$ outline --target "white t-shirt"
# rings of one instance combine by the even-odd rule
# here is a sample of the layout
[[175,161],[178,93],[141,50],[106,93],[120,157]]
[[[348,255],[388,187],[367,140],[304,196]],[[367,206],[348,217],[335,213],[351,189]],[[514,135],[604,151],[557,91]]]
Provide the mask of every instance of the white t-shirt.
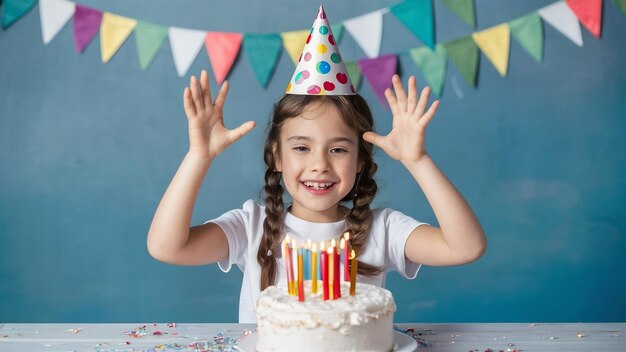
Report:
[[[243,280],[240,294],[239,311],[239,323],[256,323],[254,309],[260,289],[261,268],[257,260],[258,247],[263,235],[263,222],[266,216],[265,207],[252,200],[244,202],[243,209],[232,210],[215,219],[207,221],[219,225],[226,235],[229,247],[229,257],[217,263],[223,272],[228,272],[234,263],[243,273]],[[424,224],[400,212],[387,208],[383,209],[373,209],[373,220],[369,239],[364,251],[358,260],[384,268],[383,273],[369,277],[362,277],[359,281],[384,287],[386,273],[395,270],[407,279],[414,279],[421,265],[405,259],[404,248],[408,237],[415,228]],[[309,239],[316,242],[337,238],[345,231],[344,220],[332,223],[315,223],[303,220],[287,212],[285,220],[285,229],[287,234],[300,243],[305,243]],[[287,286],[286,277],[283,260],[278,260],[277,286]]]

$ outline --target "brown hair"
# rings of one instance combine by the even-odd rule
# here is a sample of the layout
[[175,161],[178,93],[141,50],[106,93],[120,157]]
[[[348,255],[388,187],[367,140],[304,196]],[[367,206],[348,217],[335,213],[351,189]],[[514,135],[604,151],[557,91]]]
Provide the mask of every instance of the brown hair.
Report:
[[[301,115],[307,107],[314,102],[331,103],[336,107],[346,125],[358,133],[358,162],[362,164],[362,168],[358,175],[354,187],[342,201],[352,201],[353,205],[344,219],[347,229],[351,234],[349,242],[358,257],[362,253],[366,246],[373,216],[370,207],[377,191],[377,185],[373,177],[378,167],[372,157],[373,145],[362,139],[363,132],[373,131],[373,118],[370,110],[366,102],[360,95],[344,96],[326,96],[288,95],[282,97],[274,106],[272,119],[267,128],[267,136],[264,151],[264,161],[266,165],[264,193],[265,192],[266,217],[263,224],[264,232],[257,255],[257,259],[261,267],[260,285],[262,290],[276,282],[277,267],[276,255],[268,255],[268,249],[274,253],[278,251],[284,223],[285,207],[283,200],[284,189],[281,184],[281,174],[275,168],[275,151],[280,152],[280,136],[281,128],[287,119]],[[383,268],[358,261],[358,271],[360,275],[372,276],[382,272]]]

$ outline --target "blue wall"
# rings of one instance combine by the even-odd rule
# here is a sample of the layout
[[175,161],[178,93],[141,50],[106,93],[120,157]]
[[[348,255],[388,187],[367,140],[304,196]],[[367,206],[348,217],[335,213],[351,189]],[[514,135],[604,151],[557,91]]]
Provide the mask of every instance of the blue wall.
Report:
[[[236,321],[241,274],[235,270],[225,276],[216,266],[176,267],[156,262],[146,251],[145,238],[155,208],[187,149],[187,127],[180,98],[189,76],[210,67],[203,50],[185,78],[177,77],[167,41],[149,70],[140,71],[132,36],[107,65],[101,63],[98,37],[82,55],[74,52],[71,25],[66,26],[48,46],[42,45],[38,7],[0,35],[0,322],[128,322],[147,321],[209,322]],[[508,75],[503,79],[482,54],[478,88],[469,88],[450,64],[441,107],[428,132],[428,149],[438,164],[466,196],[481,220],[491,245],[481,261],[464,267],[423,268],[417,279],[409,282],[392,273],[388,283],[399,304],[396,321],[443,322],[492,321],[626,321],[626,271],[622,256],[626,249],[626,159],[626,72],[624,68],[626,17],[611,1],[605,1],[602,38],[598,41],[583,29],[584,45],[581,49],[546,24],[544,61],[538,64],[513,40]],[[225,113],[229,127],[254,118],[260,126],[216,161],[201,191],[192,222],[198,224],[260,195],[263,171],[261,153],[264,127],[273,101],[279,97],[294,68],[284,51],[268,89],[261,89],[243,52],[230,75],[232,87]],[[167,26],[236,32],[277,32],[309,28],[320,1],[186,1],[162,0],[110,1],[80,0],[81,4]],[[377,158],[380,166],[378,206],[391,206],[426,222],[436,221],[420,190],[400,164],[378,151]],[[476,1],[479,30],[519,17],[553,2],[549,0],[515,1]],[[382,53],[396,52],[421,45],[392,15],[385,15]],[[324,4],[330,18],[335,22],[398,3],[393,1],[335,1]],[[437,0],[437,42],[444,42],[473,32]],[[367,83],[360,91],[371,102],[380,132],[390,129],[390,113],[378,104]],[[340,46],[346,60],[364,57],[352,38],[346,34]],[[400,56],[402,77],[414,74],[423,84],[423,76],[407,56]],[[210,209],[210,201],[222,201]]]

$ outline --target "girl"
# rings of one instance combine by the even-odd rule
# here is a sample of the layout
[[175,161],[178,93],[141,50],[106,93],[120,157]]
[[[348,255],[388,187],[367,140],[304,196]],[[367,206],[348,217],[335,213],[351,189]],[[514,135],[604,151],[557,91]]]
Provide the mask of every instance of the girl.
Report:
[[[358,95],[336,96],[286,95],[275,105],[264,150],[265,172],[265,205],[249,200],[241,208],[228,212],[199,226],[190,227],[193,208],[201,183],[215,157],[256,126],[251,120],[230,131],[224,125],[222,113],[228,90],[228,82],[224,83],[214,101],[211,96],[207,72],[203,70],[199,84],[194,76],[184,92],[184,106],[189,126],[190,149],[159,204],[148,234],[148,250],[153,257],[164,262],[181,265],[201,265],[217,262],[226,273],[234,263],[244,272],[240,298],[239,323],[255,322],[253,310],[258,292],[270,285],[286,285],[286,276],[282,262],[278,257],[281,243],[287,233],[301,244],[310,239],[317,242],[336,238],[346,231],[350,232],[350,244],[357,254],[359,281],[382,285],[387,271],[396,270],[408,278],[414,278],[421,264],[437,266],[465,264],[477,260],[486,250],[486,238],[478,221],[469,205],[431,159],[425,149],[425,130],[440,105],[437,100],[427,109],[430,90],[427,86],[418,97],[415,77],[409,78],[407,93],[396,74],[392,80],[394,91],[388,89],[385,93],[393,115],[392,130],[386,137],[374,133],[371,113],[365,101]],[[377,168],[372,156],[373,144],[404,165],[424,192],[438,220],[440,227],[423,224],[399,212],[388,209],[369,209],[378,188],[373,178]],[[282,201],[285,188],[291,199],[289,207]],[[348,201],[352,202],[351,208],[344,204]]]

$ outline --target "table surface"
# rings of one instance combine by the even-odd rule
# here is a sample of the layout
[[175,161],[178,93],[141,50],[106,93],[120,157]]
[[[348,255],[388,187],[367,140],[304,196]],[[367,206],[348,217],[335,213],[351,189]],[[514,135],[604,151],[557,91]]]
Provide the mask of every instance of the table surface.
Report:
[[[115,351],[195,351],[199,352],[238,351],[237,344],[240,338],[254,332],[255,324],[181,323],[152,323],[148,324],[134,323],[94,324],[40,324],[9,323],[0,325],[0,352],[21,351],[43,351],[47,352],[84,351],[106,352]],[[402,323],[395,326],[396,330],[405,332],[417,340],[418,346],[417,351],[495,351],[626,351],[626,323],[462,323],[450,324]]]

